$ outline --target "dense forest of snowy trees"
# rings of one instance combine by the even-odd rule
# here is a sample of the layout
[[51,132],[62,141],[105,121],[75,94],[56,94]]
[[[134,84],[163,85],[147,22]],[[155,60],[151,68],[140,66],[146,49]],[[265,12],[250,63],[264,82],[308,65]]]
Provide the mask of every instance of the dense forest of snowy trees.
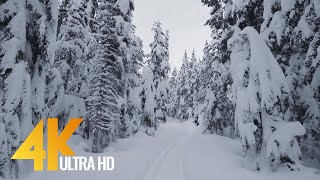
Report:
[[135,33],[135,27],[132,22],[134,7],[133,0],[35,0],[0,0],[0,178],[11,179],[19,179],[22,164],[10,158],[38,122],[49,117],[58,117],[60,131],[71,117],[83,117],[84,121],[76,133],[88,142],[91,152],[100,153],[118,138],[127,138],[140,131],[153,136],[161,123],[165,123],[171,117],[182,122],[191,121],[202,128],[202,132],[240,139],[243,147],[245,167],[255,170],[269,168],[274,171],[283,167],[298,171],[303,161],[313,164],[320,164],[320,0],[202,0],[203,4],[211,8],[211,17],[206,24],[212,29],[212,35],[205,45],[202,58],[198,59],[194,50],[190,57],[186,51],[183,56],[181,69],[171,69],[169,62],[169,32],[163,29],[160,22],[156,22],[152,28],[155,37],[150,45],[151,53],[144,53],[142,41]]
[[[44,1],[38,0],[6,0],[0,2],[1,40],[0,50],[1,54],[1,81],[0,98],[1,102],[0,125],[1,132],[0,177],[4,178],[15,179],[19,177],[20,164],[10,158],[38,122],[49,117],[59,117],[59,129],[62,130],[67,122],[72,117],[83,117],[85,120],[77,132],[82,138],[91,139],[91,152],[101,152],[107,147],[109,143],[119,138],[127,137],[137,132],[144,123],[141,119],[143,111],[140,100],[144,95],[139,88],[141,76],[140,70],[143,65],[144,54],[141,39],[135,35],[135,27],[132,23],[133,2],[129,0],[64,0],[60,2],[55,0]],[[155,100],[158,104],[153,110],[164,110],[162,117],[165,117],[165,105],[168,90],[162,91],[168,78],[169,69],[168,58],[168,35],[162,32],[159,22],[155,27],[155,41],[150,62],[151,74],[155,75],[151,81],[154,86],[153,93],[159,94]],[[146,129],[154,128],[160,119],[153,119],[155,125],[146,127]],[[163,69],[158,69],[159,65],[162,65]]]
[[287,167],[293,170],[298,170],[303,159],[316,165],[320,160],[320,101],[319,96],[320,86],[319,75],[320,61],[319,57],[320,49],[319,39],[320,23],[320,2],[316,0],[295,0],[289,1],[273,0],[203,0],[201,2],[211,8],[211,17],[206,23],[212,30],[212,39],[205,45],[203,58],[198,62],[193,56],[189,58],[186,52],[183,58],[183,64],[179,72],[174,71],[171,77],[170,84],[172,90],[170,98],[171,115],[182,121],[191,120],[200,125],[204,133],[211,133],[234,138],[240,137],[244,149],[245,165],[250,169],[258,170],[267,167],[275,171],[280,167]]
[[[276,0],[201,0],[204,4],[211,8],[211,18],[206,23],[212,28],[212,39],[206,46],[204,50],[204,56],[197,74],[200,82],[208,79],[200,89],[207,92],[196,94],[199,104],[205,104],[204,108],[213,107],[209,110],[199,111],[207,114],[195,116],[202,123],[205,132],[215,133],[233,137],[240,136],[244,151],[244,156],[248,163],[244,163],[249,167],[258,170],[269,166],[274,171],[281,167],[287,167],[293,170],[298,169],[302,159],[307,160],[320,161],[320,115],[320,101],[319,96],[320,84],[318,71],[320,67],[319,59],[320,47],[319,41],[320,21],[320,2],[316,0],[294,0],[288,1]],[[199,105],[193,110],[202,109]],[[207,118],[208,112],[211,117]]]

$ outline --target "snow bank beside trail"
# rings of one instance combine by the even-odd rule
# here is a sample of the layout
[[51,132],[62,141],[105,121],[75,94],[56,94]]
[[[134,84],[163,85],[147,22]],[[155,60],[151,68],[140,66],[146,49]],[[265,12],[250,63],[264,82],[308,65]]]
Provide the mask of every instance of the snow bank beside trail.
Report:
[[103,154],[92,154],[84,151],[85,145],[81,138],[73,136],[69,143],[78,156],[114,156],[115,160],[115,170],[111,172],[101,172],[97,171],[83,172],[51,172],[33,173],[23,180],[68,180],[72,179],[77,180],[86,180],[90,179],[99,180],[197,180],[210,180],[214,179],[223,180],[233,180],[231,179],[241,180],[299,180],[303,179],[308,180],[319,180],[320,176],[313,173],[315,169],[304,168],[296,172],[285,172],[281,171],[276,173],[268,172],[255,172],[246,170],[242,166],[242,151],[241,144],[238,140],[234,140],[227,138],[214,135],[202,135],[200,128],[196,128],[192,123],[180,123],[172,121],[160,127],[153,138],[142,133],[138,133],[134,136],[130,138],[120,140],[116,143],[112,144]]
[[233,140],[228,138],[214,135],[199,135],[197,134],[190,139],[188,149],[184,162],[186,165],[186,171],[188,176],[188,180],[210,180],[214,179],[221,180],[318,180],[320,176],[313,173],[317,170],[314,169],[302,167],[300,171],[290,172],[292,171],[284,171],[280,170],[277,172],[273,172],[266,170],[261,172],[251,171],[244,168],[243,163],[241,143],[237,140]]

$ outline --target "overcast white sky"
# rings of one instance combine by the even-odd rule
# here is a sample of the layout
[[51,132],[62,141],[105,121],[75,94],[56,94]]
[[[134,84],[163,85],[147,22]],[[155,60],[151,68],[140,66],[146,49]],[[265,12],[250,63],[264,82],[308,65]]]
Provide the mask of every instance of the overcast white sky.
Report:
[[170,30],[170,62],[172,67],[180,67],[182,63],[182,59],[185,49],[191,57],[192,50],[195,49],[198,57],[202,57],[202,51],[206,40],[209,40],[210,35],[210,31],[208,27],[204,26],[205,21],[209,18],[209,9],[205,6],[202,5],[201,0],[135,0],[134,23],[137,27],[137,35],[143,40],[144,44],[145,53],[150,53],[149,45],[153,39],[153,34],[151,30],[154,21],[160,20],[163,24],[163,28]]

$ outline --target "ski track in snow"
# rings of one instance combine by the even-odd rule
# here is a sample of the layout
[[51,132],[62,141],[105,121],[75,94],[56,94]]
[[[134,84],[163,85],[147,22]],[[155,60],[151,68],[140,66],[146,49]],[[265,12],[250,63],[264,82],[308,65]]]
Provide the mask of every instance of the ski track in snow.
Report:
[[[200,131],[191,123],[168,122],[167,124],[161,126],[154,137],[150,137],[140,132],[132,138],[121,140],[114,144],[105,153],[99,155],[114,156],[116,165],[115,170],[110,172],[93,171],[75,172],[37,172],[30,174],[26,180],[70,180],[70,178],[77,180],[86,180],[90,179],[99,180],[211,180],[215,179],[222,180],[229,180],[233,179],[242,180],[299,180],[303,179],[308,180],[319,180],[320,176],[313,173],[315,169],[305,168],[297,172],[291,172],[281,171],[276,173],[266,172],[253,172],[242,168],[241,145],[238,141],[214,135],[202,135]],[[70,146],[75,150],[77,155],[86,156],[99,156],[84,152],[78,137],[74,137],[70,141]]]
[[[143,174],[137,178],[134,179],[137,180],[155,180],[172,179],[172,178],[176,180],[188,180],[186,175],[185,174],[184,163],[185,151],[184,149],[188,140],[191,135],[193,131],[189,130],[185,132],[177,135],[178,137],[173,136],[172,139],[173,138],[171,145],[166,145],[166,141],[162,142],[164,146],[167,146],[168,148],[163,149],[157,158],[155,158],[149,167],[139,174]],[[171,175],[171,178],[166,176]],[[176,167],[172,167],[173,164]]]
[[[185,135],[187,136],[178,139],[175,144],[171,146],[163,152],[151,167],[144,179],[145,180],[151,180],[149,179],[156,180],[169,179],[174,177],[175,180],[182,180],[186,178],[185,173],[185,168],[183,164],[183,160],[185,151],[184,149],[186,146],[186,142],[188,139],[189,135]],[[177,168],[172,167],[173,165]],[[171,175],[170,177],[165,177],[168,176]],[[141,179],[136,179],[139,180]]]
[[145,180],[154,179],[158,176],[160,172],[159,171],[160,167],[162,167],[164,166],[164,162],[169,158],[167,158],[169,153],[176,147],[176,144],[172,145],[174,146],[171,146],[160,154],[159,156],[150,167],[147,171],[145,171],[146,173],[144,177],[145,178],[138,178],[135,180],[141,180],[141,179]]

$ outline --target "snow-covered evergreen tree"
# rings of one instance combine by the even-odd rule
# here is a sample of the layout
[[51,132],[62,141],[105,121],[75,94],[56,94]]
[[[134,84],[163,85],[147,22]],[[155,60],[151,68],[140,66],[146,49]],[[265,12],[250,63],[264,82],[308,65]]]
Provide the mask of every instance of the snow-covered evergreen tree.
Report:
[[177,112],[177,118],[181,121],[185,121],[189,120],[194,121],[197,125],[197,120],[196,116],[197,106],[199,105],[197,97],[198,93],[200,90],[200,82],[202,78],[200,74],[199,75],[201,68],[197,58],[194,49],[192,53],[191,59],[188,58],[187,52],[186,51],[182,60],[183,63],[177,77],[177,89],[176,87],[177,95],[177,101],[178,101],[176,106]]
[[169,96],[169,108],[168,106],[169,115],[170,117],[175,118],[177,117],[178,99],[177,93],[178,91],[178,72],[176,68],[175,67],[171,74],[169,82],[170,91]]
[[219,0],[202,0],[202,2],[210,8],[211,8],[211,16],[209,20],[205,23],[212,29],[211,37],[212,35],[212,40],[208,42],[210,43],[206,46],[209,51],[216,50],[218,50],[217,51],[214,56],[219,57],[219,62],[223,63],[228,62],[230,62],[230,53],[228,50],[227,43],[228,39],[232,36],[234,30],[233,29],[233,20],[228,19],[226,14],[228,11],[229,6],[228,5],[229,1]]
[[178,86],[177,90],[178,100],[178,109],[177,118],[181,121],[186,121],[191,117],[189,114],[189,108],[187,102],[187,94],[189,94],[189,88],[190,90],[188,79],[188,67],[189,59],[186,51],[185,53],[182,60],[183,63],[179,72],[178,77]]
[[141,88],[140,96],[141,94],[141,108],[142,110],[141,125],[144,131],[149,135],[154,135],[154,132],[157,128],[159,123],[158,122],[155,116],[156,106],[156,90],[153,72],[149,66],[151,65],[147,64],[148,65],[144,67],[142,74],[142,80],[140,90]]
[[170,69],[169,60],[169,39],[168,32],[166,33],[163,32],[160,22],[156,22],[151,30],[154,32],[154,41],[150,44],[151,52],[147,57],[148,57],[146,65],[143,69],[141,85],[140,87],[141,105],[142,112],[141,125],[145,130],[146,134],[152,135],[154,134],[154,130],[156,130],[160,122],[165,122],[168,115],[169,93],[169,73]]
[[232,137],[235,137],[234,124],[234,109],[233,104],[229,98],[231,93],[231,87],[232,81],[230,67],[230,53],[227,47],[227,41],[232,35],[234,30],[231,26],[231,21],[230,23],[224,14],[228,6],[226,5],[227,1],[215,0],[204,0],[203,3],[211,8],[211,17],[206,24],[212,28],[211,41],[206,43],[204,50],[204,56],[200,66],[201,68],[199,73],[201,78],[199,78],[200,83],[199,91],[197,97],[196,118],[203,127],[204,132],[215,133],[221,135]]
[[88,116],[90,119],[90,125],[92,129],[93,139],[92,152],[97,153],[103,152],[104,149],[108,146],[111,141],[115,140],[118,136],[118,129],[120,122],[119,96],[123,92],[123,88],[121,85],[121,81],[123,77],[123,69],[120,50],[119,47],[120,46],[116,30],[116,20],[114,16],[116,15],[117,9],[114,1],[106,0],[100,0],[95,22],[96,34],[96,38],[98,43],[96,49],[96,54],[93,60],[93,68],[90,73],[89,82],[89,92],[90,96],[87,100],[88,106]]
[[140,71],[139,71],[143,64],[143,60],[144,54],[141,39],[133,34],[132,33],[131,37],[129,49],[127,57],[128,59],[124,66],[125,86],[126,90],[124,95],[125,101],[123,112],[123,121],[121,125],[122,127],[121,129],[122,133],[121,137],[127,137],[135,133],[139,130],[140,126],[140,103],[139,88],[141,76]]
[[187,95],[187,103],[190,108],[190,111],[192,112],[189,112],[190,118],[194,118],[194,111],[196,103],[196,97],[199,89],[198,84],[198,63],[197,58],[195,52],[195,50],[193,50],[191,58],[189,63],[188,64],[188,73],[189,91]]
[[[90,52],[91,44],[95,39],[92,34],[89,25],[90,16],[89,11],[90,3],[86,0],[66,0],[61,3],[60,7],[57,43],[57,47],[58,47],[55,58],[55,68],[60,72],[63,85],[64,88],[63,97],[54,110],[56,115],[60,119],[59,124],[59,128],[63,128],[68,120],[73,117],[85,117],[85,100],[87,96],[88,84],[88,73],[90,69],[90,59],[92,59]],[[81,126],[81,130],[83,130],[88,131],[88,127]],[[85,118],[85,124],[87,124],[87,118]]]
[[64,84],[64,88],[66,93],[72,95],[79,96],[82,92],[86,91],[86,86],[87,74],[87,70],[86,66],[88,65],[87,54],[87,47],[91,37],[89,30],[89,26],[88,22],[89,16],[86,11],[87,9],[87,0],[65,0],[65,5],[64,9],[65,13],[65,17],[63,19],[59,28],[59,32],[57,42],[58,50],[57,48],[55,63],[61,73]]
[[[26,64],[21,59],[19,63],[12,64],[11,69],[9,74],[8,69],[4,70],[6,71],[5,75],[8,76],[2,81],[4,86],[2,94],[1,103],[2,103],[1,110],[1,124],[5,125],[5,129],[4,133],[0,133],[7,142],[3,146],[8,149],[3,153],[7,153],[6,155],[2,154],[4,157],[4,167],[9,161],[8,168],[6,174],[3,174],[4,178],[13,179],[17,179],[19,176],[19,163],[15,160],[9,160],[18,148],[20,144],[20,141],[24,140],[32,129],[31,115],[30,96],[30,77],[26,70]],[[7,68],[9,66],[3,66]]]
[[[46,73],[50,71],[54,53],[53,43],[55,42],[56,33],[57,7],[57,1],[31,1],[27,0],[23,1],[13,1],[2,1],[0,5],[1,37],[1,46],[0,50],[1,56],[1,103],[1,122],[5,127],[7,143],[7,157],[11,157],[16,150],[32,129],[32,125],[44,117],[47,112],[47,102],[45,98],[45,83]],[[9,168],[8,174],[3,174],[6,178],[15,179],[19,177],[19,163],[15,160],[9,160],[8,164]],[[41,73],[44,81],[36,81],[37,77]],[[33,104],[36,100],[37,105]]]
[[301,154],[298,142],[294,137],[303,135],[305,131],[304,127],[298,122],[291,122],[289,106],[291,100],[290,89],[283,73],[279,65],[265,42],[256,31],[252,27],[248,27],[229,40],[229,46],[232,51],[231,58],[232,76],[234,81],[233,86],[233,91],[236,104],[236,109],[235,113],[236,125],[239,131],[245,155],[245,161],[246,165],[254,169],[259,170],[266,166],[275,171],[280,167],[286,167],[292,170],[297,170],[301,161]]
[[[310,64],[310,59],[309,52],[314,50],[319,44],[312,44],[313,42],[317,42],[316,33],[319,32],[320,25],[319,2],[315,0],[303,1],[294,0],[289,2],[281,1],[264,1],[264,21],[261,27],[261,33],[279,63],[285,74],[291,90],[293,99],[292,110],[293,114],[292,115],[294,120],[297,120],[303,123],[307,130],[307,135],[302,139],[301,144],[305,157],[315,159],[315,153],[309,153],[315,150],[309,145],[310,141],[316,144],[320,141],[314,141],[314,135],[320,132],[316,124],[310,126],[310,117],[319,117],[315,111],[310,109],[311,105],[316,108],[320,100],[312,99],[313,93],[310,88],[310,79],[308,83],[306,83],[306,74],[312,74],[313,70],[309,68],[310,65],[306,68],[306,64]],[[310,56],[315,56],[314,54]]]
[[165,33],[162,29],[160,21],[155,23],[152,29],[154,33],[154,41],[150,44],[151,52],[149,55],[149,59],[150,67],[153,73],[154,77],[156,97],[156,106],[155,115],[158,122],[166,122],[167,110],[168,99],[169,89],[169,74],[170,70],[169,59],[169,39],[168,32]]
[[[248,26],[250,26],[254,28],[259,32],[260,32],[260,28],[263,21],[264,6],[264,0],[231,0],[229,1],[222,1],[224,5],[224,17],[223,19],[228,22],[231,26],[236,26],[240,28],[241,30]],[[218,4],[222,5],[220,0],[212,0],[214,4]]]
[[197,82],[198,76],[198,64],[197,59],[194,51],[193,50],[191,59],[188,58],[187,52],[185,52],[183,59],[183,63],[179,72],[178,77],[178,89],[177,87],[178,95],[178,119],[181,121],[185,121],[189,120],[194,117],[194,106],[196,102],[195,102],[198,89],[198,80]]
[[136,132],[137,132],[139,124],[139,115],[138,110],[140,105],[138,105],[139,99],[138,93],[139,93],[138,89],[140,74],[139,70],[143,63],[143,58],[144,56],[142,46],[142,41],[135,34],[135,28],[132,22],[132,13],[134,9],[133,1],[129,0],[117,0],[115,4],[117,9],[115,18],[116,22],[116,26],[118,37],[120,44],[119,51],[120,49],[123,64],[123,68],[124,72],[123,76],[124,80],[123,82],[124,90],[121,96],[123,99],[121,107],[121,120],[120,137],[127,137]]
[[[60,88],[56,87],[51,89],[47,88],[48,82],[56,81],[49,78],[52,77],[60,79],[60,75],[50,76],[55,70],[53,67],[54,63],[55,49],[55,44],[57,35],[58,13],[58,2],[53,0],[43,2],[41,1],[27,1],[27,8],[29,8],[31,16],[29,24],[33,27],[27,34],[27,35],[30,40],[33,54],[32,61],[32,83],[32,100],[33,119],[35,124],[43,118],[45,119],[51,116],[51,107],[54,107],[58,102],[50,100],[50,97],[55,97],[57,94],[56,90]],[[51,84],[51,88],[54,86],[59,86],[59,84]]]
[[306,128],[307,132],[306,136],[303,139],[301,143],[302,149],[306,157],[315,160],[318,164],[320,161],[320,78],[320,33],[318,32],[314,37],[309,47],[308,54],[307,52],[306,58],[303,69],[303,76],[304,88],[302,92],[303,96],[303,104],[305,105],[306,111],[304,118],[303,123]]
[[205,77],[209,78],[206,82],[200,89],[198,95],[198,99],[199,103],[196,108],[196,118],[201,125],[205,133],[209,133],[222,135],[232,137],[234,137],[234,120],[233,113],[234,109],[232,103],[228,97],[229,89],[225,85],[230,83],[230,69],[227,68],[231,66],[228,64],[224,64],[220,63],[216,60],[212,60],[210,66],[203,69],[204,71],[201,77]]

